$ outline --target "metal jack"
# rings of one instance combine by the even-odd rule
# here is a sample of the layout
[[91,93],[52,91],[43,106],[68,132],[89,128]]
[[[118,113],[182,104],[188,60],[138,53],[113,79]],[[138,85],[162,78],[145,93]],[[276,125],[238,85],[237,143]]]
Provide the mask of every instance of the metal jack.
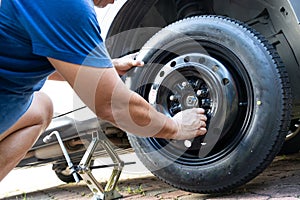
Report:
[[[77,176],[77,172],[80,175],[94,195],[92,200],[109,200],[116,199],[122,197],[116,190],[116,186],[120,176],[123,168],[125,164],[133,164],[136,162],[126,163],[122,161],[114,150],[110,142],[102,131],[101,129],[92,132],[92,140],[81,160],[78,166],[75,167],[71,161],[66,149],[58,132],[56,130],[49,135],[44,138],[44,142],[49,142],[52,136],[56,135],[69,167],[70,168],[76,182],[80,182]],[[114,163],[110,165],[100,166],[92,166],[92,161],[93,155],[99,144],[101,145],[108,154]],[[111,175],[104,189],[100,184],[95,178],[92,173],[92,169],[102,168],[105,167],[114,167]]]
[[[121,173],[124,166],[124,163],[114,151],[109,141],[101,130],[99,130],[92,133],[92,140],[89,146],[79,164],[78,168],[78,172],[83,179],[87,184],[87,185],[93,193],[94,195],[93,199],[98,200],[109,200],[114,199],[122,197],[115,189]],[[112,172],[111,176],[104,189],[94,177],[91,171],[92,169],[91,164],[92,156],[96,149],[99,143],[106,151],[111,158],[114,164],[114,168]]]
[[73,174],[74,179],[76,182],[77,184],[80,181],[77,174],[76,175],[76,171],[75,167],[72,162],[65,147],[58,131],[53,131],[53,132],[44,138],[43,137],[43,142],[46,143],[50,142],[50,141],[54,134],[55,135],[58,141],[63,153],[68,165],[68,166],[71,171],[72,176]]

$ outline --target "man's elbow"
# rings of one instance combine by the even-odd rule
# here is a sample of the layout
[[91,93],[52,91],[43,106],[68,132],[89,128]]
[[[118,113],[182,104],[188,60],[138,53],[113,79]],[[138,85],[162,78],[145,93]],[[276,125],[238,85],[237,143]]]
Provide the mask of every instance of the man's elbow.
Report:
[[112,123],[114,123],[114,119],[112,110],[110,106],[101,106],[101,107],[96,109],[96,113],[97,117],[98,117],[103,120],[108,121]]

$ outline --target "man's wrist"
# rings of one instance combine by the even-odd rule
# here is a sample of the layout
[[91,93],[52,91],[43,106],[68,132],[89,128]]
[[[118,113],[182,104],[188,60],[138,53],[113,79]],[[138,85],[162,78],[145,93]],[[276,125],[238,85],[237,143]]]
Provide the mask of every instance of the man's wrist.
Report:
[[155,134],[154,137],[160,138],[171,139],[175,139],[177,137],[179,129],[179,126],[177,122],[171,118],[165,117],[168,119],[165,122],[164,127],[158,132],[160,133]]
[[170,118],[168,119],[172,122],[169,124],[173,124],[171,125],[172,129],[171,133],[172,137],[170,138],[174,139],[178,137],[177,136],[179,132],[179,126],[178,122],[173,119],[174,118]]

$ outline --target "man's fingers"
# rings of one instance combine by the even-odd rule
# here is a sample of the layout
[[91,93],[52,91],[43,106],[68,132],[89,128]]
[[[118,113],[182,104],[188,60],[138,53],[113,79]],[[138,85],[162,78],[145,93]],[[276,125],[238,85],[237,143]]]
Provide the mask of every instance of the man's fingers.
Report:
[[138,57],[139,52],[137,52],[135,53],[129,54],[123,57],[124,58],[135,60],[136,60],[137,55]]
[[205,135],[207,133],[207,129],[205,128],[201,128],[197,131],[197,135],[200,136]]
[[207,121],[207,119],[206,115],[201,114],[200,116],[200,120],[205,121]]
[[203,108],[193,108],[193,111],[195,111],[197,115],[198,114],[200,116],[200,120],[207,121],[207,117],[208,116],[204,115],[205,111]]
[[206,123],[204,121],[200,121],[200,127],[198,128],[205,127],[206,127]]
[[206,125],[207,117],[205,114],[205,110],[202,108],[191,108],[193,109],[188,109],[180,112],[176,114],[173,118],[179,125],[178,128],[178,133],[175,139],[181,140],[184,139],[190,139],[198,136],[205,135],[207,132]]
[[196,113],[200,114],[204,114],[205,112],[206,111],[202,108],[194,108],[192,109],[196,111]]
[[138,62],[137,66],[144,66],[144,62],[142,61],[136,61]]
[[132,59],[136,59],[137,55],[138,57],[139,52],[137,52],[135,53],[129,54],[128,57],[129,55]]
[[144,66],[144,62],[142,61],[136,60],[134,60],[131,62],[132,66]]

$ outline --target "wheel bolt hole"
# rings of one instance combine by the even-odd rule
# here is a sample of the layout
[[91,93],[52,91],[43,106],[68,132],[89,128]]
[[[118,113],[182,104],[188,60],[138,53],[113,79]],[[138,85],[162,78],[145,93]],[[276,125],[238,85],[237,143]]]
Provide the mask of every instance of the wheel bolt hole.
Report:
[[212,67],[212,69],[215,73],[216,72],[219,70],[219,66],[215,65]]
[[184,62],[189,62],[190,61],[190,57],[188,56],[187,55],[184,59]]
[[164,70],[163,72],[162,70],[159,75],[161,77],[163,77],[165,74]]
[[154,83],[152,86],[155,91],[159,86],[158,84]]
[[226,78],[225,77],[222,81],[222,82],[224,86],[229,84],[231,82]]
[[205,63],[205,58],[201,57],[200,59],[199,57],[199,63],[201,64]]
[[173,67],[177,66],[176,65],[176,61],[172,61],[174,62],[171,62],[170,66]]

